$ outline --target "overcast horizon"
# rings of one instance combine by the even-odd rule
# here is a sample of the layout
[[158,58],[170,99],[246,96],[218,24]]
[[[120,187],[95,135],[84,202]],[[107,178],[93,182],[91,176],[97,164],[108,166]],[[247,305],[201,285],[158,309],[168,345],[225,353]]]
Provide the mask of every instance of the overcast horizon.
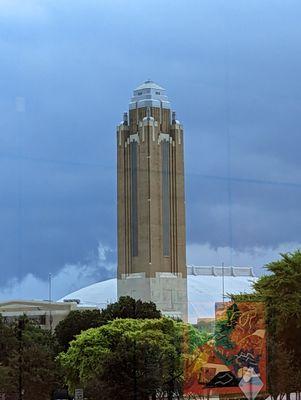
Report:
[[1,132],[0,165],[1,214],[0,237],[0,299],[19,298],[46,298],[49,272],[54,277],[54,297],[58,298],[91,283],[114,276],[116,271],[116,127],[126,110],[135,87],[149,78],[164,87],[178,118],[184,126],[187,233],[187,263],[197,265],[238,265],[251,266],[261,275],[265,264],[278,258],[280,253],[301,249],[301,166],[300,151],[301,71],[300,34],[301,4],[298,0],[254,0],[248,3],[237,0],[182,0],[150,1],[44,0],[0,0],[0,41],[1,45],[0,82]]

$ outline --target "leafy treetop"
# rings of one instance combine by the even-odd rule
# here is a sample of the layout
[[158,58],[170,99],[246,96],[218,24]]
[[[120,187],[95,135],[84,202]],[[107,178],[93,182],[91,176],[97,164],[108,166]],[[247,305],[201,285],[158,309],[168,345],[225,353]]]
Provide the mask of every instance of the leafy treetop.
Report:
[[95,309],[96,310],[71,311],[67,317],[56,326],[55,333],[56,337],[62,350],[66,350],[69,346],[70,342],[75,339],[76,336],[87,329],[99,327],[109,322],[118,318],[125,319],[123,318],[142,319],[156,319],[161,317],[161,312],[156,309],[155,303],[151,302],[143,302],[140,300],[136,300],[128,296],[124,297],[120,297],[119,301],[108,305],[106,309],[101,310]]

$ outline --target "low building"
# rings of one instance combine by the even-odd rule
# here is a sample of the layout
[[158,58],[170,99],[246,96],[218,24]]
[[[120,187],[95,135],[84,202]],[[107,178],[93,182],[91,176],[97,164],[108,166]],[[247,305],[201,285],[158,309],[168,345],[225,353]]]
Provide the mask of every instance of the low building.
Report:
[[91,309],[96,307],[79,307],[77,300],[69,299],[71,300],[60,302],[56,302],[29,300],[15,300],[0,302],[0,313],[6,323],[11,323],[18,319],[21,315],[26,315],[28,319],[34,322],[42,328],[51,330],[72,311],[77,310]]

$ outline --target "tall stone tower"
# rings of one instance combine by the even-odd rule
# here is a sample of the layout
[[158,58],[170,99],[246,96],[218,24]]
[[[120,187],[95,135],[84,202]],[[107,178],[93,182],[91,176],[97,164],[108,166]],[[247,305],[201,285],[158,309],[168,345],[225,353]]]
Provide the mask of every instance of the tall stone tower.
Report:
[[185,224],[184,173],[183,146],[183,129],[171,108],[164,89],[152,81],[148,80],[134,90],[134,94],[129,105],[129,113],[124,114],[123,122],[117,127],[118,211],[118,297],[126,295],[145,301],[154,301],[163,314],[187,319],[187,280]]

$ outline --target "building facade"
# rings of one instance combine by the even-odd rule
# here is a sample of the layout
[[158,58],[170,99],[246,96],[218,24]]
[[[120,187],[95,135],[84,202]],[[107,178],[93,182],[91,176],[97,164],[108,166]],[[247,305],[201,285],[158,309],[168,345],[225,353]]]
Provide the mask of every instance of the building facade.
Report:
[[10,301],[5,301],[0,303],[0,313],[2,316],[5,323],[13,323],[21,316],[26,315],[28,319],[42,328],[48,330],[54,330],[58,323],[67,317],[71,311],[79,310],[81,311],[89,309],[95,309],[95,307],[79,307],[77,300],[70,300],[62,302],[55,302],[32,300],[12,300]]
[[118,213],[118,296],[127,295],[147,301],[153,301],[164,314],[187,319],[187,284],[185,220],[184,171],[183,133],[182,126],[171,111],[170,103],[163,88],[151,81],[147,81],[135,89],[129,107],[129,113],[125,113],[122,123],[117,127],[117,167]]

